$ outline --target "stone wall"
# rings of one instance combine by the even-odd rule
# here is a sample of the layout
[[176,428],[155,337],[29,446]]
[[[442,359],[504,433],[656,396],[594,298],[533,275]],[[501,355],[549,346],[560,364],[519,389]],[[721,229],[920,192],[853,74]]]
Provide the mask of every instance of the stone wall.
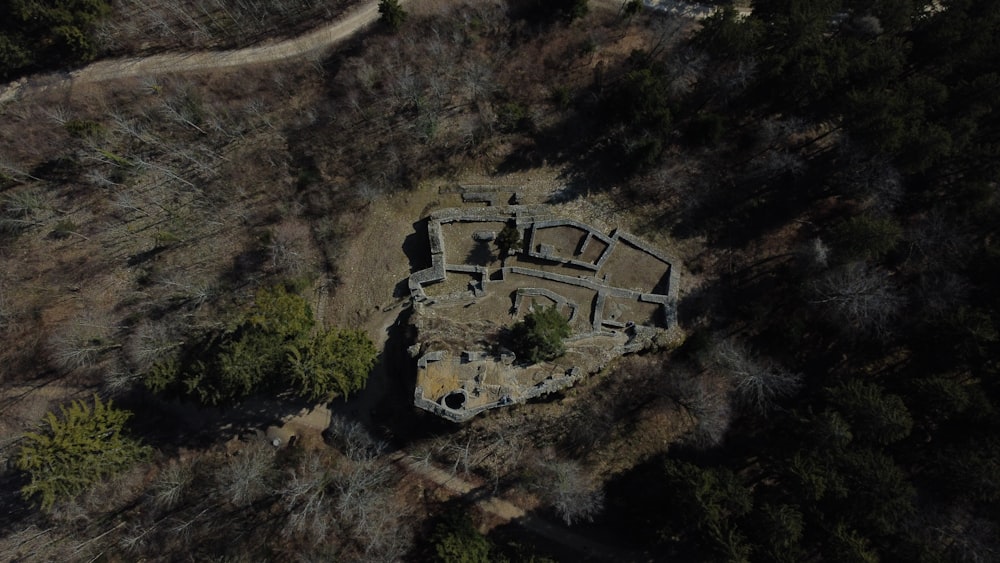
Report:
[[514,308],[515,312],[519,312],[521,307],[523,296],[543,296],[553,301],[558,306],[564,305],[570,308],[569,322],[572,322],[575,318],[579,309],[577,303],[573,302],[554,292],[544,288],[519,288],[516,294]]
[[[462,292],[460,298],[484,295],[490,283],[488,269],[481,266],[447,263],[445,242],[440,225],[455,222],[507,222],[513,220],[527,240],[529,255],[546,261],[581,267],[594,274],[575,276],[516,266],[504,267],[500,270],[501,279],[507,280],[507,274],[512,273],[590,290],[595,292],[591,322],[592,333],[575,335],[567,340],[581,340],[598,335],[626,334],[630,337],[626,344],[616,346],[608,353],[618,355],[639,351],[648,346],[657,331],[651,327],[627,325],[604,319],[604,308],[607,297],[632,300],[661,305],[663,323],[670,328],[676,321],[676,306],[679,276],[676,259],[639,238],[618,229],[607,235],[586,224],[569,219],[553,218],[545,206],[494,205],[499,201],[495,195],[505,192],[501,189],[492,190],[460,185],[461,190],[447,193],[462,193],[466,200],[489,203],[486,207],[440,209],[431,213],[428,219],[428,232],[432,266],[411,274],[408,284],[415,307],[430,303],[422,286],[444,280],[449,271],[480,275],[481,279],[472,292]],[[414,389],[414,405],[451,421],[463,422],[484,411],[533,398],[571,386],[585,375],[577,367],[565,372],[551,365],[552,370],[541,382],[529,387],[518,387],[514,393],[501,387],[500,400],[468,408],[454,409],[425,397],[421,385]],[[609,273],[599,274],[618,244],[627,244],[668,265],[667,286],[663,293],[645,293],[609,285]],[[540,228],[574,227],[587,232],[573,255],[580,256],[595,237],[607,246],[596,261],[592,263],[535,251],[535,235]],[[541,296],[571,308],[570,320],[574,320],[580,305],[546,288],[521,287],[515,298],[515,310],[519,310],[524,296]],[[460,360],[449,359],[443,351],[433,351],[425,354],[417,360],[418,369],[426,371],[428,362]],[[495,360],[505,370],[520,370],[510,352]],[[479,354],[467,354],[465,361],[487,361]]]
[[[567,369],[551,366],[551,370],[543,380],[529,387],[521,387],[516,394],[502,392],[500,399],[470,408],[454,409],[424,396],[424,389],[417,384],[414,391],[414,405],[443,418],[457,423],[466,421],[481,413],[489,410],[523,402],[569,387],[586,375],[581,369],[574,367]],[[458,360],[448,358],[443,351],[431,351],[418,358],[418,368],[426,370],[428,362],[439,361],[489,361],[485,354],[480,352],[463,352],[463,358]],[[512,365],[512,362],[503,357],[493,360],[508,370],[517,370],[524,369]],[[455,391],[450,391],[439,399],[443,402],[444,397]],[[512,355],[508,350],[503,356]]]
[[[609,256],[613,246],[613,239],[597,230],[591,226],[571,219],[543,219],[531,221],[527,244],[529,256],[549,261],[573,266],[597,272]],[[585,231],[587,234],[579,247],[575,251],[576,255],[582,254],[592,239],[596,238],[606,244],[605,249],[597,261],[592,263],[556,255],[550,251],[546,252],[543,248],[536,250],[536,239],[537,231],[546,228],[554,228],[564,226],[574,227]],[[543,247],[548,245],[539,245]]]

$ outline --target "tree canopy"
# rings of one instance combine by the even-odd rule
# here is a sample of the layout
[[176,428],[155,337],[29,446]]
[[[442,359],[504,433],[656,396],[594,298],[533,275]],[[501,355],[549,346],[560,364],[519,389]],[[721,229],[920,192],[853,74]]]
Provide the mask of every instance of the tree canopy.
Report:
[[38,497],[44,510],[50,510],[56,502],[73,498],[100,480],[129,468],[148,454],[149,449],[125,433],[125,424],[131,416],[130,411],[114,408],[111,401],[104,403],[95,394],[92,406],[81,400],[60,408],[59,415],[49,411],[44,421],[45,428],[38,432],[26,435],[17,455],[17,468],[30,474],[30,482],[21,489],[25,498]]
[[317,334],[299,346],[289,346],[287,352],[287,361],[291,379],[299,395],[314,401],[329,401],[339,396],[347,396],[364,388],[368,375],[375,363],[377,352],[374,345],[361,330],[332,329],[323,333]]
[[554,360],[566,351],[562,340],[570,335],[570,329],[568,321],[554,305],[529,313],[524,320],[517,323],[511,328],[511,344],[518,357],[531,363]]
[[434,546],[435,561],[442,563],[486,563],[492,560],[490,556],[491,546],[490,541],[476,529],[468,515],[462,512],[453,511],[446,514],[434,529],[431,540]]
[[380,19],[390,30],[394,32],[398,31],[405,21],[407,17],[407,13],[403,8],[398,0],[379,0],[378,10],[380,15]]
[[279,285],[257,291],[253,308],[242,317],[234,328],[210,332],[197,338],[176,357],[161,360],[146,376],[146,384],[152,391],[193,397],[206,404],[230,403],[260,392],[280,393],[288,391],[310,400],[327,401],[362,389],[379,353],[363,331],[343,329],[317,331],[310,307],[301,296],[288,292],[284,286]]
[[507,257],[511,250],[516,248],[522,243],[521,234],[514,222],[508,222],[503,229],[499,232],[495,241],[501,261]]
[[0,77],[9,78],[25,70],[42,67],[49,67],[91,60],[96,53],[96,46],[91,34],[92,26],[111,10],[108,0],[10,0],[0,4]]

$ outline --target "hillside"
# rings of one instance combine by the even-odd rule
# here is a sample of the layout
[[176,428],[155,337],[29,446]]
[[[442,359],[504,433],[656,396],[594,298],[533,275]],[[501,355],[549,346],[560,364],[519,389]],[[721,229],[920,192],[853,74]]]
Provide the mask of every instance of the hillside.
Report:
[[[718,11],[650,9],[637,2],[402,2],[398,30],[378,19],[379,3],[315,2],[211,2],[66,4],[93,47],[70,60],[51,54],[17,67],[0,106],[0,480],[0,554],[10,560],[504,560],[977,561],[997,558],[1000,453],[997,200],[999,9],[990,1],[927,3],[759,2]],[[414,408],[414,327],[440,323],[441,336],[500,350],[506,331],[467,317],[491,306],[493,318],[508,315],[506,277],[492,278],[498,297],[461,303],[462,327],[412,314],[410,276],[429,268],[428,218],[441,209],[486,205],[458,198],[458,185],[497,186],[556,217],[568,218],[510,263],[521,270],[556,271],[542,260],[573,251],[595,263],[617,227],[664,250],[679,273],[674,331],[641,352],[608,361],[597,339],[591,344],[604,369],[548,396],[453,424]],[[663,271],[646,281],[640,253],[609,266],[610,279],[577,281],[532,298],[591,287],[654,295]],[[477,264],[477,227],[454,227],[461,263]],[[554,300],[578,332],[596,297]],[[460,277],[425,288],[433,299],[476,289]],[[615,315],[652,317],[639,301],[619,303]],[[584,222],[597,246],[562,241]],[[59,470],[45,455],[86,463],[86,471]],[[95,56],[105,60],[69,71],[67,66]]]

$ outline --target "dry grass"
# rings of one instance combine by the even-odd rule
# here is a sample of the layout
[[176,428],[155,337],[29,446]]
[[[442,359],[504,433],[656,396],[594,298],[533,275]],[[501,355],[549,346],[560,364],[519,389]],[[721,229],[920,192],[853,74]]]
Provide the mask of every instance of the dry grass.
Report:
[[533,240],[535,247],[532,251],[538,251],[541,244],[546,244],[553,247],[555,255],[561,258],[568,259],[578,259],[577,250],[580,246],[587,235],[586,231],[576,227],[566,226],[544,228],[536,230]]

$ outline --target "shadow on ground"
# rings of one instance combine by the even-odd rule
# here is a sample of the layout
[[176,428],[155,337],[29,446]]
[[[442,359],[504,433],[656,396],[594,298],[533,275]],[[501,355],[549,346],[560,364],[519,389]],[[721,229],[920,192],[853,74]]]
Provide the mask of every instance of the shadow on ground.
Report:
[[132,433],[143,437],[144,442],[174,456],[180,448],[206,448],[236,436],[242,437],[273,425],[281,425],[282,419],[310,411],[316,403],[292,397],[252,397],[234,405],[222,407],[207,407],[192,401],[167,400],[140,390],[129,396],[115,399],[116,406],[130,410],[136,415],[131,419]]
[[423,437],[456,431],[459,426],[418,409],[412,405],[416,380],[416,360],[409,355],[408,348],[415,340],[416,335],[410,323],[411,307],[404,307],[388,330],[388,335],[377,365],[373,369],[365,388],[346,400],[338,399],[329,405],[334,417],[340,416],[359,422],[375,436],[388,442],[395,447],[403,447],[412,442]]

